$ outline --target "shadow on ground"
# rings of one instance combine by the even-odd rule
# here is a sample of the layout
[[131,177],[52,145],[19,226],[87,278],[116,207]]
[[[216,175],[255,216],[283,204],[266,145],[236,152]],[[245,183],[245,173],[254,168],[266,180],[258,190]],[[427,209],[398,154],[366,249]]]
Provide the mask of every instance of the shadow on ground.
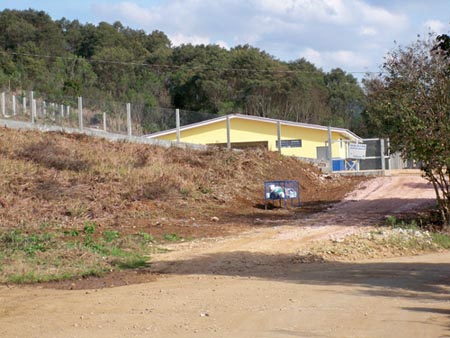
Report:
[[320,258],[313,256],[289,255],[281,254],[271,255],[241,251],[229,253],[216,253],[190,259],[175,261],[153,263],[147,272],[166,274],[183,274],[190,275],[194,274],[245,277],[252,277],[283,282],[319,285],[334,285],[364,287],[363,293],[376,296],[399,297],[409,297],[450,301],[449,289],[450,285],[450,263],[378,262],[349,263],[345,262],[318,262]]

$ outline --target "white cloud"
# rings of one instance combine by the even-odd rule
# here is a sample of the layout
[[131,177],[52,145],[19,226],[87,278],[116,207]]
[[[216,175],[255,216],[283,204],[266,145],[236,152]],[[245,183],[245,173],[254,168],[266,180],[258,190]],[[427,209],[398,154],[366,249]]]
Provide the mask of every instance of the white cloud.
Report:
[[327,60],[332,64],[337,63],[335,64],[340,64],[342,68],[349,69],[363,69],[369,66],[369,62],[367,58],[357,52],[346,50],[340,50],[336,51],[326,52]]
[[392,28],[399,27],[405,27],[408,23],[407,17],[403,14],[396,14],[378,6],[371,5],[361,0],[287,0],[283,1],[277,0],[251,0],[254,7],[273,15],[280,16],[297,20],[303,20],[307,22],[319,22],[329,24],[345,25],[359,23],[368,23]]
[[409,22],[408,17],[404,14],[398,14],[391,12],[384,8],[369,5],[361,1],[354,1],[355,6],[354,8],[355,12],[361,15],[361,21],[375,25],[376,25],[386,30],[390,29],[401,30],[407,29]]
[[324,62],[321,54],[319,51],[315,50],[312,48],[306,48],[301,52],[299,56],[302,57],[316,65],[320,67]]
[[211,43],[209,37],[201,36],[189,35],[185,35],[181,33],[178,33],[173,35],[169,35],[169,38],[174,46],[179,46],[183,44],[185,44],[202,45],[200,44],[206,45]]
[[227,42],[220,40],[219,40],[214,43],[221,47],[225,49],[230,49],[230,47]]
[[440,33],[444,33],[448,27],[444,22],[437,20],[427,20],[423,25],[423,26],[426,30],[430,30],[435,33],[440,34]]
[[347,50],[325,51],[321,52],[311,48],[305,48],[300,54],[300,56],[305,58],[313,63],[317,66],[327,69],[336,68],[338,67],[350,71],[362,71],[366,70],[370,65],[370,61],[367,57],[362,54],[353,51]]
[[371,27],[361,27],[360,30],[359,34],[362,36],[365,36],[372,37],[376,35],[377,35],[377,30],[375,28]]
[[253,6],[266,12],[281,16],[289,17],[293,19],[299,19],[307,21],[336,22],[346,22],[349,18],[349,14],[343,0],[287,0],[283,1],[275,0],[252,0]]
[[132,2],[122,2],[117,4],[97,4],[93,5],[93,9],[97,14],[109,17],[112,16],[119,16],[127,19],[127,21],[130,21],[140,25],[145,25],[151,22],[159,21],[160,17],[159,12],[156,8],[152,10],[141,7],[136,4]]

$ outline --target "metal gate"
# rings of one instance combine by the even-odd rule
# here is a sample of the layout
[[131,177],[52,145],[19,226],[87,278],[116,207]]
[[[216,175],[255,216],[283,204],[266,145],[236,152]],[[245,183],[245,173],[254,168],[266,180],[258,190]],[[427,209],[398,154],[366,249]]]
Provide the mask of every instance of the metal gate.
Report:
[[335,170],[333,167],[333,172],[358,172],[379,171],[381,174],[391,170],[412,169],[420,169],[422,163],[412,160],[406,160],[401,157],[399,153],[395,153],[391,154],[389,151],[389,139],[375,138],[371,138],[367,139],[361,139],[366,146],[366,150],[365,157],[356,159],[348,158],[345,159],[340,170]]
[[388,152],[389,146],[389,140],[385,139],[375,138],[369,139],[363,139],[363,143],[366,144],[366,154],[365,158],[359,160],[359,170],[390,170],[390,156]]
[[[358,154],[358,156],[352,157],[350,147],[352,145],[347,145],[347,157],[344,159],[332,159],[331,164],[332,172],[341,173],[372,172],[370,171],[377,172],[384,174],[386,170],[390,170],[390,156],[388,152],[389,146],[389,139],[371,138],[369,139],[362,139],[362,143],[359,143],[359,145],[365,145],[363,152]],[[355,148],[357,145],[353,144],[351,148]]]

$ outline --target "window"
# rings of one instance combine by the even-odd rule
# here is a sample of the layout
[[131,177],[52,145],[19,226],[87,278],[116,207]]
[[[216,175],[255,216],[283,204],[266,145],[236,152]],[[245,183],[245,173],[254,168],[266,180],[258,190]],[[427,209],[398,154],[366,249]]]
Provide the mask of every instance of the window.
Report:
[[[302,140],[298,139],[299,140],[281,140],[281,148],[298,148],[302,147]],[[276,141],[276,146],[278,149],[278,141]]]

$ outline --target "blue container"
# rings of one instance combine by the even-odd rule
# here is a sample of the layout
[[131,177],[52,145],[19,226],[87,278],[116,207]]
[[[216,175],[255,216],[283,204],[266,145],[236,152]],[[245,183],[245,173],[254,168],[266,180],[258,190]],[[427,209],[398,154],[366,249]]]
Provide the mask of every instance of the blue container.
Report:
[[345,170],[345,160],[339,159],[335,159],[337,160],[332,160],[332,170],[335,171],[341,171]]

